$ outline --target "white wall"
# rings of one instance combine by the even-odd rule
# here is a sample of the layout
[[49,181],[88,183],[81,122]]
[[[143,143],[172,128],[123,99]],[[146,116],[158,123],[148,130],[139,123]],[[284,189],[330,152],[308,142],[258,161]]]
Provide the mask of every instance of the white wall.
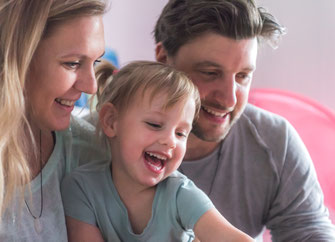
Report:
[[[286,89],[308,96],[335,110],[335,0],[258,0],[259,4],[270,10],[287,28],[287,33],[276,51],[267,46],[260,48],[257,70],[254,77],[253,87],[266,87]],[[116,50],[121,65],[136,59],[143,59],[154,60],[154,43],[152,32],[156,19],[167,0],[112,0],[111,10],[105,17],[105,25],[107,46]]]
[[260,50],[257,70],[254,77],[254,87],[271,87],[291,90],[295,92],[303,94],[312,98],[335,110],[335,0],[329,0],[259,0],[260,5],[267,7],[287,28],[287,32],[277,50],[272,50],[268,47]]
[[154,60],[154,41],[152,32],[156,21],[164,5],[166,4],[167,0],[111,0],[112,4],[110,10],[104,19],[105,25],[105,31],[106,45],[111,48],[115,49],[118,55],[121,65],[133,60],[137,60],[141,59],[146,60]]

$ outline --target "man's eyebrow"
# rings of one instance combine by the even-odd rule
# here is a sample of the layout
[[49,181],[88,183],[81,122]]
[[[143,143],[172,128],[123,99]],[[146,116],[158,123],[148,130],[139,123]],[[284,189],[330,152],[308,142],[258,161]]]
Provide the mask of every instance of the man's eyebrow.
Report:
[[194,67],[214,67],[221,68],[221,65],[218,64],[214,62],[210,61],[201,61],[203,62],[198,62],[194,64]]
[[[222,66],[215,62],[211,61],[200,61],[202,62],[198,62],[193,65],[195,69],[196,68],[211,67],[219,68],[222,69]],[[248,66],[242,69],[242,71],[249,72],[254,72],[256,68],[255,66],[251,65],[252,66]]]

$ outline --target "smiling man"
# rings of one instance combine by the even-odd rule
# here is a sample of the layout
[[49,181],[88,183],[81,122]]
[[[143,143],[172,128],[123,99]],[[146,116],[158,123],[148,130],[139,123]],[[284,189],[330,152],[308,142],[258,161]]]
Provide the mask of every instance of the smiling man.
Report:
[[220,212],[234,225],[255,238],[261,235],[265,225],[270,230],[275,241],[335,241],[334,229],[328,217],[328,211],[323,204],[323,195],[310,157],[300,138],[290,124],[282,118],[248,104],[248,96],[253,74],[256,68],[256,61],[259,43],[265,40],[273,44],[284,34],[284,29],[271,14],[264,9],[257,7],[253,0],[170,0],[163,10],[155,26],[156,60],[169,64],[187,73],[199,89],[202,103],[200,116],[189,138],[186,155],[180,170],[190,178],[207,193]]

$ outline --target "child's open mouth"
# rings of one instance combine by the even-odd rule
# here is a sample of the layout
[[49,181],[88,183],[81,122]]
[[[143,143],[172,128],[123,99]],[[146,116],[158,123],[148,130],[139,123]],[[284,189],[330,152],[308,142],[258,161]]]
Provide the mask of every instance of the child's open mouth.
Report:
[[168,158],[164,156],[156,153],[150,152],[145,152],[144,155],[144,157],[146,161],[147,167],[152,171],[156,173],[160,173],[163,169],[165,165],[165,163],[167,159]]

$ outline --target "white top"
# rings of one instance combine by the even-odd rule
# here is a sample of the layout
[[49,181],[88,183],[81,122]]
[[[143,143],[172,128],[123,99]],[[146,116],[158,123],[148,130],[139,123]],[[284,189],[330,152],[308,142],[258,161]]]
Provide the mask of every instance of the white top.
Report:
[[[79,161],[83,163],[104,157],[107,160],[109,156],[109,152],[103,152],[102,147],[107,147],[97,142],[94,127],[85,121],[76,118],[72,118],[70,128],[64,131],[59,131],[55,132],[56,143],[53,151],[47,163],[42,170],[43,182],[43,212],[40,219],[41,227],[40,233],[37,232],[34,226],[34,219],[28,210],[24,202],[20,204],[21,199],[15,199],[11,208],[7,210],[3,217],[0,232],[0,241],[17,241],[22,242],[26,241],[43,242],[47,241],[50,242],[55,241],[60,242],[67,241],[67,234],[66,230],[64,212],[60,190],[60,184],[65,174],[69,172],[79,165]],[[30,201],[29,189],[26,187],[25,198],[34,217],[39,217],[41,206],[41,193],[40,189],[41,183],[41,173],[30,182],[32,197]]]

